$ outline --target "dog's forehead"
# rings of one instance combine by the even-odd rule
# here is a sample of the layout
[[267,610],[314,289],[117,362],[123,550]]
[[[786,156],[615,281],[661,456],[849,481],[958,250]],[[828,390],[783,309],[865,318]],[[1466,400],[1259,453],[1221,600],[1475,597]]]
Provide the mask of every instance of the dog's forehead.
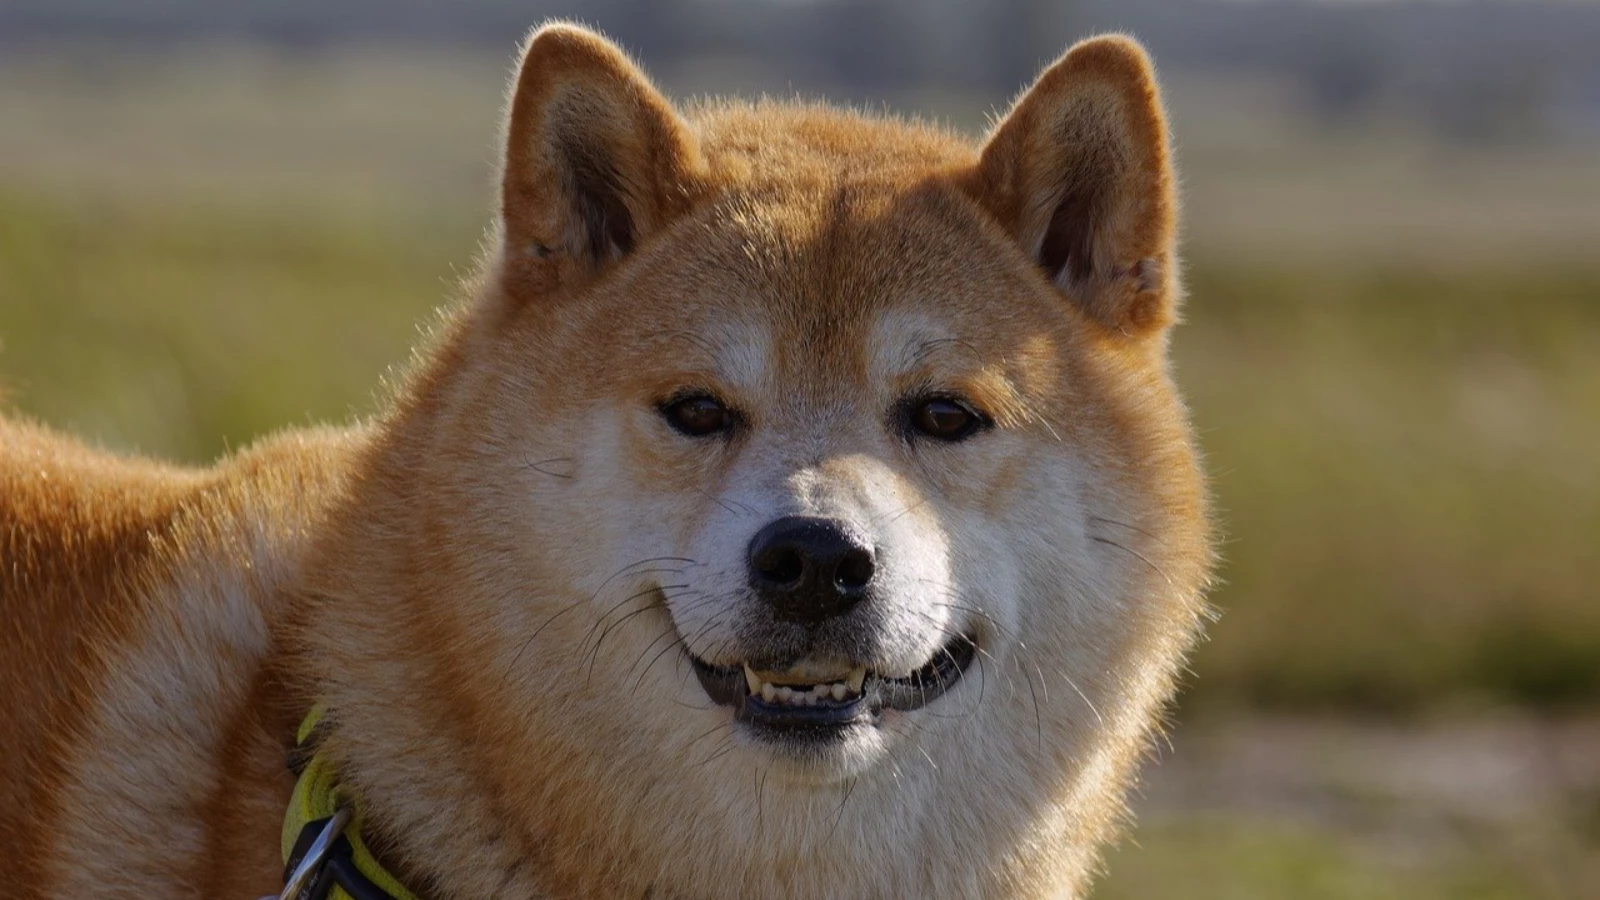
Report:
[[[969,349],[995,315],[1023,294],[1006,259],[999,259],[976,217],[938,189],[843,182],[819,192],[794,192],[761,201],[742,199],[717,211],[703,236],[715,238],[686,252],[713,257],[715,278],[702,279],[678,300],[716,343],[760,334],[768,363],[798,371],[819,366],[848,367],[864,377],[927,362],[930,345],[963,341]],[[751,354],[724,347],[731,368],[747,370]]]
[[[741,315],[719,316],[713,311],[692,331],[682,332],[684,358],[693,360],[698,368],[714,372],[719,380],[753,391],[772,386],[793,388],[800,382],[822,377],[871,384],[892,383],[910,373],[927,370],[981,368],[987,361],[975,340],[967,337],[959,319],[936,308],[902,305],[863,310],[859,329],[827,328],[823,321],[810,321],[810,329],[781,321],[764,309],[744,310]],[[825,332],[831,336],[828,347],[815,338]]]
[[[822,407],[876,405],[884,392],[909,390],[916,379],[945,382],[1002,364],[1012,353],[1016,335],[1037,331],[1060,317],[1035,298],[1037,277],[1018,254],[992,237],[979,213],[937,184],[842,179],[814,189],[764,190],[729,194],[652,252],[651,266],[637,268],[605,292],[608,299],[593,309],[588,335],[628,358],[625,368],[658,392],[670,381],[724,385],[764,405],[795,403],[814,411]],[[996,328],[1001,321],[1022,327]]]
[[771,323],[756,310],[741,310],[738,316],[707,316],[693,336],[686,338],[691,356],[705,354],[702,366],[715,374],[719,380],[752,391],[758,390],[770,380],[773,355]]
[[983,364],[982,355],[957,319],[934,307],[899,306],[886,309],[876,317],[867,336],[866,353],[870,375],[878,380],[890,380],[917,369],[953,364],[959,365],[961,361],[951,357],[966,357],[966,364]]

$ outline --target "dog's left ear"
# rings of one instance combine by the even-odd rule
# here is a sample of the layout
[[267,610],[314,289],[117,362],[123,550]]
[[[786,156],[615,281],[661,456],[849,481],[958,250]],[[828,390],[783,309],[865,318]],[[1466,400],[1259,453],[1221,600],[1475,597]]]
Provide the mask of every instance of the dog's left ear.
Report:
[[1044,72],[994,129],[983,149],[973,183],[976,197],[1032,256],[1054,284],[1102,325],[1132,337],[1159,332],[1174,319],[1174,252],[1176,203],[1165,120],[1153,69],[1142,47],[1129,37],[1101,36],[1076,44]]
[[536,30],[526,43],[509,106],[502,183],[503,274],[508,291],[523,298],[584,281],[631,253],[643,240],[688,208],[703,163],[690,129],[636,65],[618,47],[591,31],[565,23],[553,23]]

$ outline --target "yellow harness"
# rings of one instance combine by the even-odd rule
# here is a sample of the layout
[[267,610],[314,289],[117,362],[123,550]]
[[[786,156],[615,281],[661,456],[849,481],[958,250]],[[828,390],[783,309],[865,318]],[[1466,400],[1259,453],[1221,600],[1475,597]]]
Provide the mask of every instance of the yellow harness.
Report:
[[320,703],[313,708],[297,730],[297,747],[290,766],[299,772],[284,819],[280,845],[285,863],[285,889],[279,900],[419,900],[380,865],[361,838],[362,814],[357,800],[342,789],[328,759],[315,748],[313,738],[325,711]]

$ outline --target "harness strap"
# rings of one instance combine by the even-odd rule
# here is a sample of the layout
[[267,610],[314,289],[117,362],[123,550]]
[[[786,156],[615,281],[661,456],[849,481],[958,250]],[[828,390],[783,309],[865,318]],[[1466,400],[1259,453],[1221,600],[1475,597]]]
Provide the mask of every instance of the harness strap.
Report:
[[[359,804],[343,790],[327,758],[317,748],[318,727],[326,711],[320,703],[314,706],[298,730],[296,746],[289,758],[290,769],[298,775],[285,816],[281,838],[286,890],[279,900],[419,900],[382,867],[361,838],[362,814]],[[301,865],[340,811],[349,809],[348,823],[337,829],[317,859],[312,860],[313,869],[293,896],[288,893]]]

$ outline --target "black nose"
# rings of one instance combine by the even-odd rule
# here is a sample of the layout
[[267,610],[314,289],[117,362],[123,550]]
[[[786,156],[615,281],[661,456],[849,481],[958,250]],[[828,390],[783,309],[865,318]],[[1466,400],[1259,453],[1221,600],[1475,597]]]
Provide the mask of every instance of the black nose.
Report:
[[866,541],[837,521],[822,518],[793,516],[772,521],[754,536],[749,548],[749,576],[752,587],[769,603],[778,618],[804,624],[816,624],[849,611],[865,597],[875,570],[874,551]]

